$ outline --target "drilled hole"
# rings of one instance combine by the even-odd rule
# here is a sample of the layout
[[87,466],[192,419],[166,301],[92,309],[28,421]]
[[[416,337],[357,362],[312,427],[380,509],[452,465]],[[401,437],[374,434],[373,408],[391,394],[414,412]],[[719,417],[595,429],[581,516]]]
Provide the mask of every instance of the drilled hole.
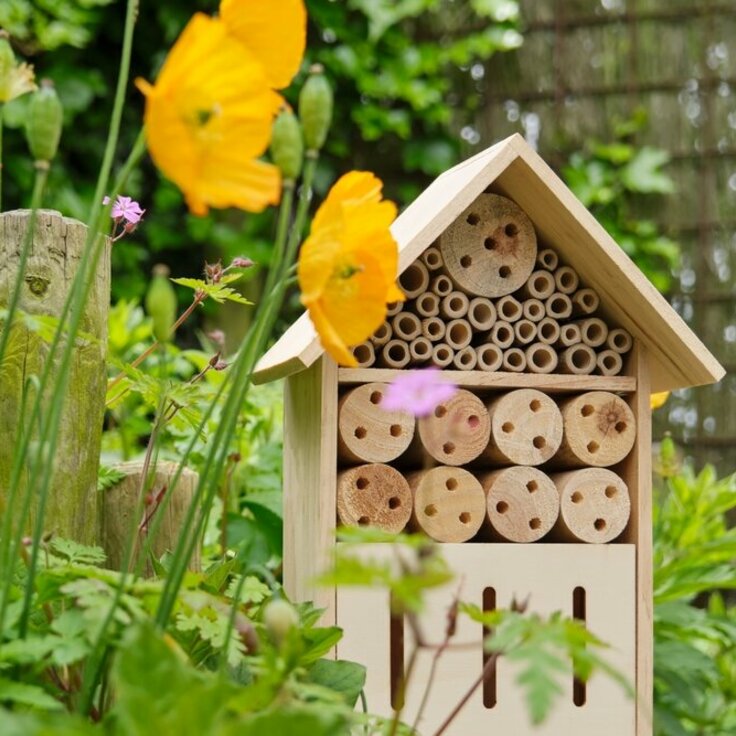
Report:
[[470,523],[471,519],[471,514],[467,512],[462,512],[459,516],[459,520],[462,524],[466,524]]
[[443,444],[442,448],[443,452],[447,455],[449,455],[453,454],[455,450],[455,445],[451,442],[447,442]]
[[498,271],[499,277],[504,279],[508,278],[511,274],[511,268],[507,266],[501,266]]
[[491,237],[486,237],[484,241],[484,245],[485,249],[490,250],[494,250],[496,247],[496,241]]
[[476,415],[470,415],[467,420],[468,426],[472,429],[474,429],[478,427],[480,423],[480,418]]
[[453,491],[457,489],[458,485],[458,482],[456,478],[452,477],[447,479],[445,483],[446,487],[449,491]]
[[430,504],[426,506],[424,510],[424,514],[429,517],[434,517],[437,513],[437,508],[434,504]]
[[544,437],[541,436],[537,436],[533,438],[533,446],[537,449],[543,449],[546,445],[546,441]]
[[576,504],[577,504],[583,501],[583,495],[578,491],[576,491],[572,493],[571,497],[571,501]]
[[625,431],[627,429],[627,425],[625,421],[620,421],[616,423],[614,427],[617,433],[621,433]]
[[397,509],[401,506],[401,502],[400,498],[396,497],[391,497],[388,502],[388,505],[391,510],[393,510]]
[[603,518],[599,518],[594,521],[594,526],[597,531],[603,531],[606,527],[606,522]]
[[402,435],[402,430],[401,426],[397,424],[394,424],[390,426],[390,433],[392,437],[396,438]]
[[508,511],[509,507],[508,503],[504,501],[501,501],[496,504],[496,511],[500,514],[504,514]]
[[356,481],[356,486],[359,490],[363,490],[369,486],[369,481],[367,478],[363,477],[359,477]]
[[535,399],[530,402],[529,407],[531,411],[536,413],[537,412],[541,409],[541,403],[539,400]]
[[460,265],[464,268],[469,268],[472,264],[472,258],[468,255],[464,255],[460,260]]
[[596,441],[592,441],[588,443],[587,447],[587,451],[592,454],[595,454],[599,449],[599,445]]
[[617,495],[618,489],[614,486],[607,486],[604,492],[606,497],[610,499]]
[[508,223],[504,229],[505,234],[509,237],[513,237],[518,234],[518,230],[517,226],[513,223]]
[[473,226],[475,226],[480,223],[480,218],[477,214],[473,213],[470,213],[467,217],[466,219],[467,223]]
[[370,402],[375,405],[379,404],[382,398],[382,393],[379,391],[373,391],[370,396]]
[[367,435],[367,431],[364,427],[360,426],[354,430],[354,436],[358,439],[364,439]]
[[440,405],[435,408],[434,413],[435,417],[440,418],[444,417],[447,413],[447,409],[444,405]]
[[532,493],[538,490],[538,484],[536,481],[532,480],[533,481],[529,481],[526,485],[527,490],[531,493]]
[[505,422],[502,426],[501,428],[503,432],[508,434],[509,433],[513,432],[515,427],[514,427],[513,423],[509,422]]
[[593,406],[589,404],[584,404],[586,405],[583,405],[580,411],[583,417],[587,417],[593,414],[594,412],[594,408]]
[[365,516],[361,516],[358,520],[358,524],[361,526],[366,526],[370,524],[370,520],[369,517]]
[[529,526],[532,530],[536,530],[540,528],[541,526],[541,520],[537,517],[535,517],[529,520]]

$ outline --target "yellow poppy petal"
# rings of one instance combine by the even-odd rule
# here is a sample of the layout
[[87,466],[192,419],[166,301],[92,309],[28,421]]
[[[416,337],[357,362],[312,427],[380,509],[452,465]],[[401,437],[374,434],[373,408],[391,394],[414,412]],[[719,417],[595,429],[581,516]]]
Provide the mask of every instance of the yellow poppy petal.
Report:
[[669,392],[660,392],[658,393],[651,394],[650,399],[650,408],[654,410],[659,408],[665,404],[669,396]]
[[357,361],[343,341],[341,339],[332,325],[325,316],[321,307],[318,303],[312,305],[309,309],[309,316],[320,338],[320,342],[325,350],[339,365],[343,365],[349,367],[357,367]]
[[382,181],[370,172],[353,171],[344,175],[331,187],[330,191],[315,215],[312,226],[312,231],[318,230],[341,218],[344,206],[348,205],[356,208],[360,205],[380,201],[382,185]]

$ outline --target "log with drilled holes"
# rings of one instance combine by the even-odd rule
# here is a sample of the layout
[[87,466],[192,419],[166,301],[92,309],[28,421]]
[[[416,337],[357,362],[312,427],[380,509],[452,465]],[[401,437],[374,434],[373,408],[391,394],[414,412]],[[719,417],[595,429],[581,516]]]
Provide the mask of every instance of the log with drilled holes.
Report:
[[607,543],[616,539],[624,530],[629,520],[631,508],[628,487],[620,477],[607,469],[599,468],[587,468],[580,470],[551,475],[560,496],[560,514],[551,536],[561,541],[595,543]]
[[358,466],[338,473],[337,482],[337,512],[340,523],[346,526],[373,526],[396,534],[403,530],[411,517],[412,501],[412,494],[407,481],[402,474],[388,465],[373,463]]
[[465,542],[476,535],[484,520],[486,508],[485,495],[479,481],[468,471],[454,467],[441,466],[409,474],[407,479],[413,495],[413,511],[410,523],[414,529],[421,530],[433,539],[440,542]]

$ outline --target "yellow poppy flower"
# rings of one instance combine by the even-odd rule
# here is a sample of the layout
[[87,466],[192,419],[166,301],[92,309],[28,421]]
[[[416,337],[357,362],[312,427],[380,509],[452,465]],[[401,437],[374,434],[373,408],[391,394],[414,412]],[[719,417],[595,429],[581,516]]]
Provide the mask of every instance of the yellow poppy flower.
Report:
[[298,277],[304,304],[326,350],[339,364],[353,366],[358,364],[348,348],[367,339],[385,320],[387,303],[404,300],[404,296],[395,283],[398,265],[398,247],[389,229],[396,215],[396,207],[392,202],[381,199],[382,182],[369,172],[350,172],[338,180],[315,215],[309,236],[302,247],[298,265]]
[[651,394],[650,399],[650,407],[653,411],[657,409],[664,405],[667,400],[669,396],[669,392],[661,392],[657,393]]

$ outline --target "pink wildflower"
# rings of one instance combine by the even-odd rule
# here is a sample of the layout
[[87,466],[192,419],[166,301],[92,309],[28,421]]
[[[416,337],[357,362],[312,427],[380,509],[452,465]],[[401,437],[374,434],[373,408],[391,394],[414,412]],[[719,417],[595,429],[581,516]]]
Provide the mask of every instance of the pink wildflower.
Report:
[[[115,220],[123,219],[128,223],[134,225],[140,221],[146,211],[140,207],[139,203],[135,201],[130,197],[118,196],[112,206],[111,215]],[[110,198],[106,195],[103,200],[103,205],[109,204]]]
[[457,387],[442,378],[439,370],[435,368],[425,369],[400,373],[388,386],[381,402],[381,407],[388,411],[405,411],[417,417],[427,416],[440,404],[446,401],[457,391]]
[[234,258],[231,264],[231,267],[238,268],[248,268],[253,267],[254,263],[250,258],[239,256]]

